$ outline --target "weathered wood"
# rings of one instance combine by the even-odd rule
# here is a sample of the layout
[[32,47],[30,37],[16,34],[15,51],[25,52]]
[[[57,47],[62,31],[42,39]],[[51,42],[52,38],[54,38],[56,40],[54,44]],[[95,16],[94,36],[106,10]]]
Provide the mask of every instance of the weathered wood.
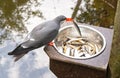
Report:
[[114,23],[114,35],[112,47],[112,51],[111,55],[110,64],[112,74],[112,78],[119,78],[120,76],[120,66],[119,68],[120,64],[120,0],[118,0],[116,13]]
[[[119,47],[120,47],[120,43],[117,42],[120,42],[120,0],[118,0],[118,4],[116,13],[115,17],[114,26],[114,40],[113,44],[117,45],[116,48]],[[116,44],[117,43],[119,44]],[[114,47],[114,46],[113,45],[113,47]]]

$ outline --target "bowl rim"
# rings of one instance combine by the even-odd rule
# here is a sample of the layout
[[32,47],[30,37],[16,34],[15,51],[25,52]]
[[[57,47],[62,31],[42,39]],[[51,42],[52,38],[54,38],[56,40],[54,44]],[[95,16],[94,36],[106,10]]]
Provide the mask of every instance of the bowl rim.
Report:
[[[90,26],[89,26],[78,24],[78,26],[83,28],[87,28],[96,32],[102,37],[103,41],[103,45],[99,52],[98,52],[95,54],[88,57],[78,57],[68,56],[63,53],[59,51],[56,45],[55,43],[54,46],[57,51],[57,52],[66,57],[67,57],[75,59],[89,59],[95,57],[99,55],[105,50],[107,42],[106,44],[106,40],[102,33],[98,30]],[[60,32],[65,29],[73,26],[74,25],[66,25],[68,26],[63,26],[65,27],[60,28],[59,32]]]

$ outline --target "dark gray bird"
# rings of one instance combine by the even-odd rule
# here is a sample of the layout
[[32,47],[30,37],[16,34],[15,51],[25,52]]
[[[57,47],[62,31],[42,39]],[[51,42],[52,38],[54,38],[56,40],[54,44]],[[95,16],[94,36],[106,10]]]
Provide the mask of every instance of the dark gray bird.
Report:
[[34,28],[28,35],[25,39],[25,41],[18,46],[11,52],[8,53],[8,55],[13,55],[15,58],[14,62],[15,61],[16,61],[20,59],[22,57],[27,53],[32,50],[43,46],[44,45],[45,45],[51,42],[57,35],[60,28],[60,25],[61,21],[67,20],[66,19],[66,17],[62,15],[60,16],[59,16],[52,20],[42,23]]

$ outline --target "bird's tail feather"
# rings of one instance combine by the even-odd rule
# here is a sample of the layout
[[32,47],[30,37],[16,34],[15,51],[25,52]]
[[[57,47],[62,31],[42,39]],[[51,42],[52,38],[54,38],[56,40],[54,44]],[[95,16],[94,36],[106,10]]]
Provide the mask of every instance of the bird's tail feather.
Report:
[[16,59],[14,61],[16,62],[17,61],[21,58],[27,53],[31,50],[33,49],[31,48],[24,48],[20,46],[19,45],[16,49],[11,52],[8,53],[8,55],[14,55],[12,56]]

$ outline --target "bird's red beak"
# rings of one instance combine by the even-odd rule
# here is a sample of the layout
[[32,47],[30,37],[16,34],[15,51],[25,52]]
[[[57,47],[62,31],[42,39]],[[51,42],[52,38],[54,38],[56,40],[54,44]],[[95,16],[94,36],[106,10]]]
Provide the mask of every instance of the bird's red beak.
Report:
[[66,21],[73,21],[73,19],[71,18],[66,18]]

